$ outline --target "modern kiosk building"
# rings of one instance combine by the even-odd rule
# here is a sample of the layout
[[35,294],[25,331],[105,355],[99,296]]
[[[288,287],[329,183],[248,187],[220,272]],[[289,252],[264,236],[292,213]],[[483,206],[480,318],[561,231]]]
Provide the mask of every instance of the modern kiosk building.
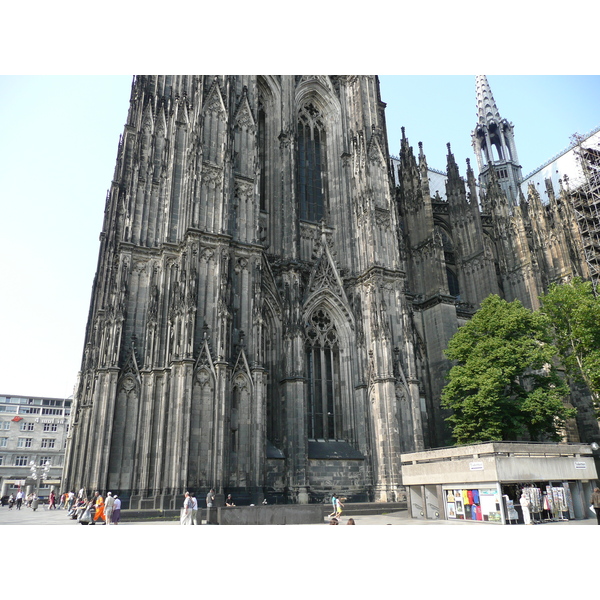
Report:
[[560,520],[585,519],[594,516],[589,512],[590,498],[598,476],[591,445],[577,443],[486,442],[478,444],[429,450],[401,455],[403,483],[406,487],[409,512],[414,519],[461,519],[484,522],[508,524],[523,522],[519,501],[523,492],[529,500],[532,522],[539,523]]

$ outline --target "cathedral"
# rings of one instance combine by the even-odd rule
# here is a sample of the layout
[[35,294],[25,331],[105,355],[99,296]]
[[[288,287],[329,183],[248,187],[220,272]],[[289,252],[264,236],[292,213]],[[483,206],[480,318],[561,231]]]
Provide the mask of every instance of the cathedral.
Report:
[[[443,354],[449,340],[491,292],[537,309],[539,297],[552,282],[591,276],[573,209],[562,190],[543,202],[534,185],[524,195],[513,125],[500,116],[485,76],[476,77],[478,115],[471,137],[480,175],[477,181],[469,163],[463,178],[448,144],[446,174],[429,169],[423,147],[414,150],[403,129],[400,157],[389,156],[385,115],[377,76],[137,76],[133,79],[129,110],[105,207],[98,259],[67,448],[64,486],[117,492],[133,508],[175,508],[184,491],[231,493],[250,502],[320,502],[335,490],[351,501],[394,502],[403,496],[399,454],[452,443],[439,399],[450,364]],[[600,441],[598,426],[584,389],[570,399],[581,415],[564,434],[568,441]],[[432,194],[431,179],[441,178],[440,190]]]

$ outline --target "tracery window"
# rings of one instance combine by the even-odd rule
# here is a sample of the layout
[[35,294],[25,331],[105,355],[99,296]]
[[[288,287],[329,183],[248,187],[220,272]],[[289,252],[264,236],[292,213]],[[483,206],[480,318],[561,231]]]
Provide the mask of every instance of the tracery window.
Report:
[[259,190],[260,204],[260,210],[264,211],[267,207],[266,201],[267,189],[267,163],[266,132],[266,120],[264,108],[260,105],[258,115],[258,149],[260,172],[260,186]]
[[324,178],[326,163],[326,133],[319,111],[310,103],[300,111],[298,123],[298,151],[297,164],[298,172],[297,185],[300,219],[316,222],[320,221],[324,214],[325,194]]
[[340,356],[339,339],[335,326],[327,312],[322,308],[313,313],[307,326],[306,331],[307,404],[307,431],[309,439],[327,439],[334,440],[341,438],[341,396],[340,373]]

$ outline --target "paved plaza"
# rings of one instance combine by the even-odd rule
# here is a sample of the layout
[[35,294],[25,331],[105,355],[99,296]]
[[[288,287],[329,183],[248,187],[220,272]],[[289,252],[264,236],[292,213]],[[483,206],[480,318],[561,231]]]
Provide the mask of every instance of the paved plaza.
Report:
[[[407,510],[380,515],[342,515],[340,525],[345,525],[350,516],[354,519],[357,525],[393,525],[475,527],[497,527],[497,524],[485,523],[475,521],[453,520],[419,520],[409,518]],[[82,527],[78,522],[68,518],[65,510],[48,510],[44,507],[40,507],[37,511],[24,507],[19,510],[5,506],[0,508],[0,526],[11,525],[60,525],[70,527]],[[179,521],[162,518],[148,520],[127,520],[126,511],[124,511],[119,527],[144,526],[179,526]],[[597,525],[595,517],[583,520],[544,522],[537,526]],[[328,524],[330,520],[324,517],[323,524]],[[204,526],[207,521],[203,521]]]

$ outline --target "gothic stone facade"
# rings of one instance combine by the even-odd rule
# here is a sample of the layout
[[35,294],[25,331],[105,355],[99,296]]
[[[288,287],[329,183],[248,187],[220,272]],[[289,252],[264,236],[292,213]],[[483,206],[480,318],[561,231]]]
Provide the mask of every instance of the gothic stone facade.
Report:
[[292,501],[307,502],[335,489],[357,499],[395,500],[401,487],[398,454],[423,447],[420,401],[410,304],[406,296],[406,270],[398,248],[398,218],[389,168],[384,113],[376,77],[144,76],[134,79],[129,113],[107,202],[75,411],[66,477],[71,486],[113,490],[132,497],[132,506],[168,506],[185,489],[247,492],[255,501],[265,493],[282,494]]
[[449,149],[446,198],[430,197],[423,148],[416,159],[404,133],[398,173],[394,173],[389,158],[383,105],[376,76],[137,76],[133,82],[129,112],[108,197],[64,474],[68,486],[116,491],[139,507],[172,507],[185,489],[233,492],[257,503],[265,495],[295,502],[320,501],[333,490],[355,500],[394,501],[402,495],[399,454],[449,443],[438,400],[449,365],[443,354],[448,339],[490,292],[534,306],[547,281],[582,272],[574,234],[554,225],[534,195],[517,210],[489,168],[486,191],[479,200],[470,166],[466,186]]

